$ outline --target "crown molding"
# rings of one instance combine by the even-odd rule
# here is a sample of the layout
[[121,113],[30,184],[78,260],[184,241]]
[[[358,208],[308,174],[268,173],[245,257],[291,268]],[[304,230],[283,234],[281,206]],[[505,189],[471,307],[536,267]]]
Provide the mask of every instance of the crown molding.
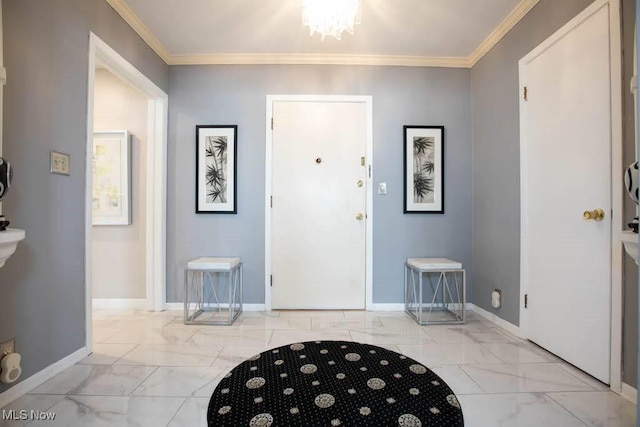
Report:
[[519,21],[523,19],[530,10],[539,3],[540,0],[521,0],[520,2],[500,24],[489,35],[476,49],[470,56],[468,59],[469,63],[469,67],[472,67],[500,41]]
[[469,59],[462,57],[432,57],[410,56],[380,55],[323,54],[240,54],[229,53],[223,54],[181,55],[171,55],[168,65],[270,65],[274,64],[287,65],[350,65],[383,66],[426,67],[469,68]]
[[475,50],[469,57],[437,57],[381,55],[321,54],[258,54],[252,53],[242,54],[236,53],[172,55],[158,39],[123,0],[106,0],[148,45],[169,65],[324,65],[357,65],[380,66],[425,67],[471,68],[503,38],[540,0],[522,0],[498,26],[487,37]]
[[149,29],[139,18],[131,8],[126,4],[124,0],[106,0],[109,5],[118,13],[156,54],[158,54],[163,61],[168,64],[171,56],[165,47]]

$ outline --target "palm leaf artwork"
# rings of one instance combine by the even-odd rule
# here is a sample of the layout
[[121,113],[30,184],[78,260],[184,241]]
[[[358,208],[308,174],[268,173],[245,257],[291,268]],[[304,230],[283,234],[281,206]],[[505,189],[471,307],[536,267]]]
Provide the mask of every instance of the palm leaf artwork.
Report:
[[433,184],[433,178],[429,178],[423,173],[414,173],[414,199],[417,201],[424,201],[430,194],[433,198],[434,185]]
[[413,145],[414,165],[414,203],[433,203],[435,196],[434,190],[435,178],[435,137],[414,137]]
[[227,203],[227,136],[210,136],[206,138],[205,148],[206,164],[206,197],[208,203]]
[[224,158],[226,163],[227,143],[227,137],[217,137],[213,142],[213,147],[216,155],[220,158]]
[[434,170],[435,170],[435,165],[433,161],[429,160],[427,160],[422,166],[422,171],[428,174],[433,174]]
[[206,173],[206,185],[213,187],[221,187],[225,181],[222,170],[214,167],[215,166],[208,165]]
[[433,151],[435,141],[433,137],[415,137],[413,145],[414,152],[414,156],[422,156],[426,155],[427,151],[429,150]]
[[212,145],[206,143],[205,152],[206,157],[213,157],[215,154],[214,150]]

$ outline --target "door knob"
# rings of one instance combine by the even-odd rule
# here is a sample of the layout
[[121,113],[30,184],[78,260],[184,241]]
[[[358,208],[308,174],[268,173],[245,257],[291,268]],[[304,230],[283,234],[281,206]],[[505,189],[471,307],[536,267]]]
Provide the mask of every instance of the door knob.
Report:
[[603,220],[605,216],[605,212],[601,209],[596,209],[592,211],[585,211],[583,214],[583,218],[586,220],[590,220],[601,221]]
[[357,184],[358,187],[362,187],[364,183],[362,180],[358,180],[356,184]]
[[357,213],[355,218],[357,218],[355,219],[359,221],[363,220],[364,217],[362,213]]

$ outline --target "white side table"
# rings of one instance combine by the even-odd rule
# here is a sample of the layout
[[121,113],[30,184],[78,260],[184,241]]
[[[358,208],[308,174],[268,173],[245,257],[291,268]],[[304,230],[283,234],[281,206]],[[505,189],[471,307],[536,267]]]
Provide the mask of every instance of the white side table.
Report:
[[239,257],[227,258],[204,257],[190,261],[185,270],[184,324],[195,324],[231,325],[242,311],[242,297],[243,265]]
[[[434,324],[461,324],[465,322],[466,287],[466,278],[465,271],[462,267],[462,263],[443,258],[408,258],[405,264],[404,284],[405,288],[405,311],[421,325]],[[430,285],[430,293],[424,292],[426,283]],[[428,280],[422,280],[425,275]]]

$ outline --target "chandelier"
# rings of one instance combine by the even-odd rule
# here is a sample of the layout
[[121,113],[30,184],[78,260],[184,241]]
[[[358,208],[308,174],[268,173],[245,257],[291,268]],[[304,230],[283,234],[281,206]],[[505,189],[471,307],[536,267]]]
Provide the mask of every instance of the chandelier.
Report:
[[332,36],[339,40],[341,39],[341,35],[345,30],[353,35],[353,26],[360,23],[360,0],[302,0],[302,17],[303,25],[308,26],[312,37],[316,33],[320,33],[322,41],[327,36]]

